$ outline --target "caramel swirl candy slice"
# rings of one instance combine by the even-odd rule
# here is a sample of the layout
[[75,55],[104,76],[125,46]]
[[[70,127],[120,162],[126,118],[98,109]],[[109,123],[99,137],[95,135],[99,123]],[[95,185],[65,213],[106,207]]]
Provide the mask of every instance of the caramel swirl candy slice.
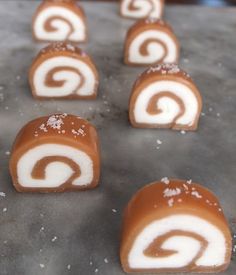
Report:
[[164,0],[121,0],[120,5],[120,12],[121,16],[128,18],[135,19],[145,18],[149,17],[156,18],[161,18],[163,13],[164,5]]
[[71,44],[63,42],[55,42],[40,51],[40,52],[32,63],[29,73],[29,81],[33,96],[36,98],[41,98],[45,99],[49,98],[80,99],[96,99],[97,94],[99,78],[97,70],[92,60],[85,52]]
[[130,99],[129,108],[129,115],[131,124],[135,127],[144,128],[171,128],[177,130],[197,130],[198,122],[202,107],[202,101],[201,96],[196,86],[190,77],[175,64],[162,64],[150,68],[141,75],[134,84]]
[[18,134],[12,149],[10,164],[10,171],[15,188],[20,192],[61,192],[69,190],[81,190],[94,188],[98,185],[100,170],[100,157],[98,137],[96,130],[88,121],[76,116],[64,114],[55,114],[55,115],[38,118],[26,124]]
[[79,42],[83,42],[87,40],[87,32],[85,16],[83,9],[77,4],[75,0],[44,0],[40,5],[37,10],[33,18],[32,27],[33,37],[38,41],[45,42],[62,41]]
[[164,179],[164,182],[157,182],[147,185],[136,193],[130,201],[125,211],[124,215],[121,248],[120,249],[120,256],[123,269],[127,272],[145,272],[149,273],[168,272],[200,272],[202,273],[223,271],[227,268],[230,262],[232,242],[230,230],[218,200],[212,192],[200,185],[182,180],[172,180]]
[[144,65],[151,65],[161,63],[178,63],[179,53],[180,49],[178,41],[172,29],[168,24],[161,20],[153,19],[143,19],[138,21],[131,27],[127,33],[125,43],[124,62],[128,65]]

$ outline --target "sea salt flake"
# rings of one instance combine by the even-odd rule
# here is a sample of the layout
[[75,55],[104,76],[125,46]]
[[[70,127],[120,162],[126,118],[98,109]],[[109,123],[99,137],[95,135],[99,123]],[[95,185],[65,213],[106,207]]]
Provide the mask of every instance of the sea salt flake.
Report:
[[6,196],[5,192],[0,192],[0,197],[6,197]]
[[168,188],[166,188],[163,193],[164,195],[164,197],[168,197],[175,196],[179,195],[181,193],[181,189],[179,188],[172,189]]
[[169,181],[168,177],[164,177],[161,179],[161,183],[162,182],[166,184],[169,184],[170,183],[170,179]]
[[192,191],[191,194],[197,198],[202,198],[202,194],[201,196],[197,191]]
[[61,116],[58,116],[54,115],[50,117],[49,118],[47,122],[47,126],[52,127],[50,128],[55,129],[60,130],[62,125],[64,124],[64,123]]
[[162,143],[162,141],[158,139],[156,140],[158,141],[156,141],[158,145],[161,145]]
[[54,236],[51,241],[54,242],[59,238],[56,236]]
[[109,263],[108,259],[106,258],[104,258],[104,261],[106,264]]

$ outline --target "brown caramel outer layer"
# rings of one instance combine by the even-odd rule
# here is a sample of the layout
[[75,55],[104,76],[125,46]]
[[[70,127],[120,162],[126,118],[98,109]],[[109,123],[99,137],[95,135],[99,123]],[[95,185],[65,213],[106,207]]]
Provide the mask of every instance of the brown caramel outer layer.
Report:
[[[82,7],[78,5],[77,1],[71,0],[44,0],[39,6],[36,11],[33,17],[32,22],[32,35],[35,41],[40,42],[47,42],[49,43],[53,41],[44,40],[40,39],[36,36],[34,28],[36,19],[41,12],[45,9],[53,7],[60,7],[65,8],[72,11],[73,12],[82,20],[85,26],[86,26],[86,18],[85,13]],[[47,31],[51,32],[52,30],[53,32],[53,27],[46,23],[45,26]],[[87,29],[86,27],[85,30],[85,39],[82,41],[77,41],[81,43],[86,42],[88,38]],[[61,19],[71,25],[70,22],[59,16],[58,15],[57,19]],[[69,35],[73,32],[72,25],[71,28],[71,32]],[[76,43],[76,41],[75,41],[71,41],[69,42]],[[70,41],[67,38],[66,41]]]
[[[134,84],[132,90],[129,102],[129,120],[133,127],[140,128],[170,128],[174,130],[178,130],[193,131],[197,130],[199,118],[201,113],[202,107],[202,99],[200,93],[198,89],[193,81],[187,73],[180,69],[176,72],[171,71],[174,65],[178,68],[175,64],[161,64],[156,67],[150,68],[140,75]],[[186,125],[176,124],[177,120],[184,111],[183,108],[183,103],[180,99],[176,102],[179,103],[180,108],[180,112],[175,119],[174,123],[168,124],[159,124],[141,123],[137,123],[134,116],[134,109],[137,98],[142,91],[148,86],[152,83],[158,81],[162,81],[165,80],[175,81],[181,83],[187,86],[192,90],[196,97],[198,102],[198,112],[194,122],[191,126]],[[159,97],[154,96],[152,99],[154,101],[149,103],[147,110],[150,114],[158,113],[159,111],[155,109],[155,105],[156,101]],[[163,91],[162,95],[166,94],[170,95],[169,91]],[[171,97],[176,101],[176,96],[174,95]],[[161,70],[155,70],[158,66]]]
[[[194,183],[188,184],[186,181],[173,179],[168,185],[162,182],[155,182],[146,186],[138,191],[129,202],[124,213],[120,252],[120,257],[123,269],[128,273],[137,272],[148,272],[152,273],[167,272],[200,272],[204,273],[213,272],[219,272],[225,270],[229,265],[231,256],[232,240],[229,227],[225,217],[220,207],[220,203],[216,197],[212,192],[200,185]],[[136,238],[146,226],[154,221],[174,215],[182,215],[191,215],[199,217],[215,225],[225,236],[227,251],[225,259],[225,263],[221,266],[204,267],[195,265],[194,263],[196,259],[187,266],[183,268],[148,269],[133,269],[129,267],[128,256],[131,249]],[[159,257],[165,257],[173,253],[170,251],[155,251],[156,247],[161,244],[164,240],[173,235],[181,235],[193,237],[200,241],[202,244],[202,249],[199,254],[198,257],[202,254],[204,249],[207,245],[207,240],[204,240],[200,232],[196,237],[194,233],[175,230],[167,233],[155,243],[150,245],[144,252],[147,256],[155,257],[155,253],[157,252]],[[182,193],[177,196],[169,197],[164,197],[163,193],[166,188],[180,188]],[[173,206],[168,206],[168,200],[172,198],[174,199]],[[193,192],[198,192],[202,197],[198,198],[190,193]],[[187,186],[189,193],[187,193],[184,185]]]
[[[50,116],[41,117],[31,121],[22,128],[16,137],[14,144],[13,144],[9,167],[14,186],[18,192],[39,192],[43,193],[52,192],[59,192],[91,189],[97,186],[99,182],[100,172],[100,152],[98,135],[94,126],[84,119],[71,115],[67,115],[63,119],[63,124],[60,129],[54,129],[46,125]],[[51,188],[31,188],[25,187],[19,184],[17,176],[17,164],[19,160],[26,152],[35,147],[44,144],[57,144],[66,145],[84,152],[90,157],[93,162],[93,170],[94,176],[91,184],[84,186],[77,186],[71,184],[74,178],[80,175],[80,168],[71,160],[65,157],[59,156],[46,157],[42,162],[38,163],[32,172],[32,177],[40,179],[44,178],[44,172],[43,168],[47,167],[47,163],[54,161],[61,161],[67,163],[74,171],[72,178],[61,186]],[[71,130],[83,129],[82,134],[76,134]],[[40,129],[40,127],[43,123],[48,131],[46,132]]]
[[[120,16],[124,17],[125,18],[135,19],[134,17],[126,15],[125,16],[122,12],[121,6],[124,4],[122,3],[126,0],[120,0]],[[138,0],[132,0],[129,6],[130,11],[135,11],[138,9],[132,4],[136,1]],[[161,6],[161,12],[160,17],[164,16],[163,15],[163,13],[165,2],[165,0],[160,0]],[[150,17],[150,12],[148,15],[143,17],[143,18],[147,18]],[[146,1],[149,1],[152,5],[152,1],[148,0]]]
[[[37,99],[47,99],[51,98],[60,99],[96,99],[97,95],[98,85],[99,81],[99,77],[98,72],[93,61],[91,57],[89,56],[79,48],[75,46],[70,43],[62,42],[56,42],[50,44],[39,52],[39,53],[34,59],[29,71],[29,82],[31,89],[33,97]],[[76,93],[71,94],[67,96],[55,97],[50,97],[38,96],[36,92],[37,89],[34,84],[33,79],[35,72],[40,65],[48,59],[55,57],[59,57],[60,56],[71,57],[82,61],[88,65],[92,70],[96,80],[96,85],[93,94],[88,96],[80,95]],[[50,87],[59,87],[63,85],[64,81],[54,81],[52,77],[54,72],[59,70],[74,71],[80,75],[82,80],[80,85],[82,85],[84,81],[84,76],[80,74],[77,70],[69,67],[65,67],[61,66],[62,67],[55,67],[55,71],[50,71],[50,73],[45,80],[45,84]],[[76,88],[79,89],[79,87]]]
[[[163,63],[163,59],[164,59],[166,54],[165,54],[162,59],[152,63],[142,63],[142,64],[134,62],[130,62],[129,59],[129,49],[131,44],[136,37],[140,34],[146,31],[151,30],[161,31],[171,37],[175,44],[177,49],[178,55],[174,63],[178,63],[179,58],[180,46],[177,38],[169,24],[168,24],[162,20],[156,19],[141,19],[136,22],[128,31],[126,35],[125,43],[124,48],[124,63],[131,66],[144,66],[153,65],[161,63]],[[143,56],[147,55],[147,47],[150,42],[154,42],[156,41],[162,45],[165,50],[167,54],[167,49],[165,44],[161,41],[154,38],[146,41],[142,46],[140,50],[140,52]]]

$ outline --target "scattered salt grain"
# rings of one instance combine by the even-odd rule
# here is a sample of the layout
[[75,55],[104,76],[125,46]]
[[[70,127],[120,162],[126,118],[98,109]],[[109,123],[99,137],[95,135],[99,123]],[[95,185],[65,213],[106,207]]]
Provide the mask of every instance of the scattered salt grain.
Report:
[[7,106],[5,106],[5,110],[9,110],[9,107]]
[[44,264],[40,264],[40,268],[45,268],[45,265]]
[[16,80],[20,80],[21,78],[22,77],[18,75],[17,77],[16,75]]
[[99,273],[97,272],[99,271],[97,267],[94,271],[95,273]]
[[5,153],[6,155],[10,155],[10,151],[6,151]]
[[180,188],[170,189],[171,188],[166,188],[163,193],[164,195],[164,197],[168,197],[175,196],[179,195],[181,192]]
[[186,131],[182,130],[181,129],[181,134],[184,135],[186,134]]
[[213,110],[212,106],[211,108],[210,106],[208,110],[210,111],[208,112],[210,112],[214,111]]
[[4,192],[0,192],[0,197],[6,197],[6,194]]
[[65,123],[63,122],[62,118],[65,118],[61,115],[53,115],[51,116],[50,116],[47,122],[47,126],[52,127],[50,128],[60,130],[62,125]]
[[5,208],[7,207],[3,208],[2,212],[7,212],[7,208]]
[[169,184],[170,183],[170,179],[169,181],[168,177],[164,177],[161,179],[161,183],[162,182],[166,184]]
[[197,198],[202,198],[202,196],[196,191],[192,191],[191,194]]
[[192,179],[188,179],[190,180],[187,180],[187,184],[192,184]]
[[220,117],[220,113],[215,114],[218,116],[216,117]]
[[201,112],[201,116],[205,116],[205,113],[203,112]]
[[54,242],[59,238],[56,236],[54,236],[51,241]]
[[107,265],[108,263],[109,262],[107,258],[104,258],[104,261]]
[[93,262],[91,260],[89,264],[91,267],[93,264]]
[[113,208],[112,211],[113,213],[117,213],[117,210]]
[[158,141],[156,141],[158,145],[161,145],[162,143],[162,141],[158,139],[156,140]]
[[71,265],[69,263],[67,266],[68,271],[69,270],[71,269]]

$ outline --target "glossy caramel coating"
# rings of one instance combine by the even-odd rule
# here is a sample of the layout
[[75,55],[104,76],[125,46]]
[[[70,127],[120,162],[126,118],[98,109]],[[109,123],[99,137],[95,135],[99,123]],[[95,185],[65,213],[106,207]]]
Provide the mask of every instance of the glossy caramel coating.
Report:
[[[138,77],[133,86],[131,94],[129,101],[129,119],[132,126],[138,128],[170,128],[174,130],[183,130],[194,131],[198,128],[198,123],[202,108],[202,99],[198,89],[190,76],[185,71],[181,69],[175,64],[160,64],[156,66],[151,67],[146,70]],[[136,123],[134,115],[134,107],[136,100],[139,95],[147,86],[156,81],[161,81],[166,80],[175,81],[183,84],[190,88],[194,93],[197,99],[198,103],[198,113],[193,124],[191,126],[179,125],[175,123],[159,125],[161,124],[140,123]],[[156,101],[153,97],[153,105],[150,101],[148,108],[149,113],[153,113],[153,106]],[[180,116],[184,112],[183,107],[180,103],[181,112],[180,110]],[[163,91],[163,93],[168,93],[168,91]],[[169,97],[171,97],[174,99],[173,95]],[[175,121],[178,119],[176,117]]]
[[[36,19],[41,12],[42,11],[45,9],[52,7],[60,7],[65,8],[74,12],[77,16],[81,18],[81,19],[84,23],[86,26],[86,18],[85,13],[83,9],[78,3],[78,1],[74,0],[43,0],[41,4],[38,7],[33,17],[32,22],[32,33],[33,39],[37,42],[50,42],[52,41],[42,40],[37,38],[34,31],[34,27]],[[45,27],[47,31],[51,31],[53,27],[49,25],[46,24]],[[86,29],[86,36],[84,40],[82,41],[79,42],[82,43],[83,43],[87,41],[88,40],[88,36],[87,31]],[[58,19],[64,19],[59,16],[58,15]]]
[[[14,186],[19,192],[60,192],[74,190],[84,190],[93,188],[97,186],[99,182],[100,172],[100,152],[98,135],[94,126],[87,121],[77,116],[64,114],[56,114],[54,115],[41,117],[31,121],[24,126],[17,135],[12,148],[10,162],[9,166]],[[61,186],[53,188],[31,188],[25,187],[19,184],[17,176],[17,164],[19,160],[26,152],[35,147],[43,144],[56,144],[67,145],[85,152],[93,161],[93,180],[91,184],[84,186],[80,186],[72,185],[70,181]],[[80,174],[79,168],[74,167],[70,160],[66,160],[61,157],[56,157],[57,160],[65,162],[72,165],[71,166],[76,174]],[[33,171],[35,177],[42,175],[42,171],[40,170],[40,166],[38,166],[38,171],[35,167]],[[50,163],[50,158],[45,161]],[[57,119],[58,123],[53,122]],[[42,166],[46,166],[45,162]]]
[[[122,234],[120,252],[120,257],[123,269],[127,272],[149,272],[153,273],[166,272],[218,272],[226,269],[230,263],[232,243],[230,229],[219,202],[216,196],[208,189],[198,184],[187,181],[167,178],[160,182],[155,182],[145,186],[136,193],[129,202],[125,210],[123,219]],[[130,269],[128,261],[128,254],[136,238],[145,227],[152,222],[170,216],[178,215],[180,214],[197,216],[209,222],[219,228],[224,235],[226,240],[227,254],[225,258],[225,264],[221,266],[217,266],[209,268],[195,265],[194,262],[185,268],[177,269],[164,269],[160,270],[150,269]],[[174,190],[179,189],[181,194],[170,196],[165,196],[165,191],[168,189]],[[153,248],[152,244],[144,253],[150,256],[155,257],[152,250],[159,244],[157,242]],[[197,239],[203,241],[200,235],[195,237],[193,233],[192,235]],[[167,253],[164,249],[161,253]],[[187,235],[192,233],[183,233]],[[160,241],[162,242],[166,236]]]
[[[129,49],[132,42],[138,35],[146,31],[153,30],[160,31],[167,34],[171,37],[173,41],[174,41],[177,48],[178,56],[175,62],[178,62],[179,58],[180,46],[178,40],[173,31],[173,30],[170,25],[166,22],[162,20],[158,19],[148,18],[149,19],[144,19],[138,20],[135,24],[131,26],[126,35],[125,43],[124,48],[124,63],[130,66],[145,66],[154,65],[159,63],[159,64],[163,63],[163,60],[165,58],[165,54],[164,53],[163,59],[150,64],[151,63],[144,63],[140,64],[136,63],[133,63],[129,61]],[[140,50],[141,55],[145,56],[146,54],[147,56],[147,48],[149,43],[157,41],[155,37],[152,39],[146,40],[146,41],[142,46]],[[162,44],[163,48],[167,51],[166,45],[164,44],[159,40],[158,39],[158,43]]]
[[[77,59],[82,61],[87,64],[92,71],[95,76],[96,80],[96,84],[95,91],[92,95],[87,96],[83,95],[83,96],[76,94],[76,93],[65,96],[55,97],[57,99],[94,99],[97,97],[97,93],[99,78],[98,72],[95,66],[94,62],[90,56],[86,54],[83,50],[76,46],[70,43],[66,42],[55,42],[51,43],[40,51],[33,61],[29,71],[29,77],[28,75],[29,82],[33,96],[37,99],[43,99],[54,98],[54,96],[46,97],[42,96],[38,96],[36,92],[37,88],[35,87],[33,79],[35,72],[40,65],[41,64],[48,59],[55,57],[68,57]],[[60,82],[53,80],[53,71],[51,71],[51,75],[47,77],[46,82],[47,85],[53,87],[63,85],[63,81]],[[72,70],[72,68],[68,68],[61,66],[54,69],[61,70]],[[84,76],[80,75],[82,80],[83,80]],[[83,81],[81,81],[81,84],[83,84]]]

